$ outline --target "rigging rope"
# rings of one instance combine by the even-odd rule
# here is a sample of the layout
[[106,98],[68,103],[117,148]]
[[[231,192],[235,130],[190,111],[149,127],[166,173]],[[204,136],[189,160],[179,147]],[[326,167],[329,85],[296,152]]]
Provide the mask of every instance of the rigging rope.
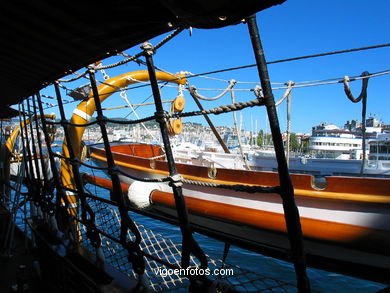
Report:
[[[122,90],[120,94],[120,96],[127,104],[130,108],[137,119],[140,120],[140,118],[138,114],[135,110],[131,103],[129,101],[127,97],[127,95],[126,91]],[[147,128],[143,122],[141,122],[141,125],[145,130],[156,142],[160,140],[158,139],[157,139],[151,131]]]
[[[286,129],[287,135],[287,139],[286,154],[286,158],[287,166],[289,166],[290,152],[290,147],[291,125],[291,90],[294,83],[293,81],[288,81],[287,84],[288,88],[282,98],[283,100],[285,95],[287,98],[287,131]],[[281,100],[279,104],[282,102]]]
[[368,76],[371,75],[366,71],[361,74],[361,77],[367,77],[367,78],[362,79],[362,88],[361,92],[357,98],[354,97],[350,88],[349,83],[350,79],[346,75],[343,80],[344,84],[344,91],[348,98],[348,99],[354,103],[358,103],[358,102],[362,101],[362,147],[363,155],[360,172],[360,176],[363,176],[366,158],[366,113],[367,99]]
[[[278,63],[294,61],[299,60],[312,58],[332,55],[346,53],[354,52],[359,51],[380,48],[385,47],[389,47],[390,43],[385,43],[387,44],[383,44],[370,46],[343,50],[327,52],[316,54],[302,56],[276,60],[267,62],[266,64],[274,64]],[[224,72],[242,69],[254,67],[256,67],[256,64],[249,64],[251,65],[246,65],[242,66],[234,67],[212,71],[202,73],[193,75],[188,77],[188,78],[195,77],[203,75],[207,75]]]
[[[237,122],[236,112],[233,112],[233,118],[235,130],[237,137],[238,142],[240,150],[240,153],[244,163],[247,170],[251,170],[247,159],[243,151],[241,139],[241,129],[238,129]],[[231,99],[233,105],[235,102],[235,96],[234,91],[231,91]]]
[[216,96],[211,98],[207,98],[197,92],[197,90],[195,86],[188,86],[188,89],[191,95],[197,97],[195,98],[207,101],[213,101],[218,99],[225,95],[225,94],[233,88],[236,83],[236,81],[234,80],[230,80],[229,83],[228,87],[220,94]]
[[[312,81],[296,82],[295,84],[292,88],[308,87],[313,86],[325,85],[332,84],[341,83],[343,82],[343,78],[333,78],[329,79]],[[350,79],[350,81],[355,81],[361,79],[372,77],[375,77],[390,74],[390,69],[382,71],[381,71],[370,75],[366,77],[357,76]],[[145,87],[149,85],[150,84],[142,84],[136,86],[124,88],[124,90],[130,90]],[[286,89],[289,87],[285,86],[281,86],[283,87],[273,87],[272,90]],[[235,91],[253,91],[253,89],[235,89]],[[223,89],[212,89],[200,88],[197,90],[210,90],[208,91],[215,90],[225,90]],[[187,80],[193,76],[186,76]],[[168,86],[172,87],[176,87],[178,86],[170,85]],[[303,83],[313,83],[311,84],[301,84]],[[277,84],[286,84],[284,83],[274,83]],[[236,83],[245,83],[243,82],[239,82],[239,81]],[[228,81],[226,80],[222,80],[226,82]],[[194,76],[198,76],[198,75],[194,75]],[[201,76],[199,75],[200,78]],[[256,91],[256,86],[255,89]]]

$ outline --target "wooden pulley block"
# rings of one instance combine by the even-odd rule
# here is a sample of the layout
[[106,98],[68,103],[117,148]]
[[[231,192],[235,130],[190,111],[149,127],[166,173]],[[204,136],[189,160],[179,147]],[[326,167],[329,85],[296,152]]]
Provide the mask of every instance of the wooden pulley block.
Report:
[[176,120],[171,119],[168,123],[168,129],[169,135],[174,135],[181,134],[182,132],[183,127],[182,125],[182,121],[179,117],[179,119],[174,119]]
[[185,99],[184,97],[180,95],[181,96],[177,96],[175,100],[173,102],[173,108],[174,112],[179,113],[180,113],[184,110],[185,104]]

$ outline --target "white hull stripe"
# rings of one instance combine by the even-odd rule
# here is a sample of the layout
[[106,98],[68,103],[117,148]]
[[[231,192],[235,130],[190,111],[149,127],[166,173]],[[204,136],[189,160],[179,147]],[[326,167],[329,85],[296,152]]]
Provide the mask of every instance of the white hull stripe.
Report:
[[[68,209],[69,208],[75,209],[78,208],[78,204],[76,203],[69,203],[68,205]],[[66,204],[65,203],[61,203],[62,206],[66,206]]]
[[[389,231],[390,223],[390,215],[387,209],[379,209],[376,211],[363,211],[359,209],[353,210],[344,210],[343,205],[326,208],[318,208],[307,206],[298,206],[300,217],[318,220],[327,221],[358,226],[372,228],[381,229]],[[190,197],[198,199],[236,206],[281,214],[285,213],[281,204],[278,200],[269,201],[270,199],[267,195],[261,194],[256,195],[256,200],[249,194],[243,192],[227,191],[222,189],[206,187],[193,186],[184,184],[183,189],[183,193],[185,197]],[[141,171],[139,172],[129,168],[121,167],[122,171],[138,177],[160,178],[161,176]],[[172,192],[171,187],[166,184],[161,184],[162,191],[168,192]],[[132,183],[127,177],[120,176],[121,182]],[[99,165],[106,166],[99,161]]]
[[74,108],[73,114],[74,114],[82,118],[88,122],[92,119],[92,116],[89,115],[83,111],[77,108],[75,110]]
[[76,194],[74,192],[67,190],[66,189],[65,194],[68,196],[75,196]]

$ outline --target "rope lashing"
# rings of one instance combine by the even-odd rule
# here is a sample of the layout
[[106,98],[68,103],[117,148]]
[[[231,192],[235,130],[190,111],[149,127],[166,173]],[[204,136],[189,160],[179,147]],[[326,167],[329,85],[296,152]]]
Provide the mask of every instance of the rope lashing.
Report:
[[76,77],[68,79],[59,79],[57,80],[59,83],[72,82],[82,78],[86,76],[88,72],[86,71],[82,73],[81,74],[76,72],[72,73],[78,76],[76,76]]
[[290,96],[291,92],[292,89],[295,84],[293,81],[288,81],[286,84],[287,88],[285,92],[279,101],[275,103],[275,105],[276,107],[280,105],[286,98]]
[[254,89],[254,93],[256,97],[260,100],[262,100],[264,97],[262,89],[258,84]]
[[[275,102],[275,106],[278,107],[290,94],[292,89],[295,84],[293,81],[289,81],[285,84],[287,87],[285,92],[279,101]],[[256,86],[253,91],[255,95],[259,100],[263,100],[264,98],[264,96],[262,90],[260,86]]]
[[220,94],[214,97],[210,98],[205,97],[197,92],[197,90],[195,86],[188,86],[189,91],[192,96],[198,99],[199,99],[207,101],[213,101],[218,99],[225,95],[226,93],[232,89],[237,82],[235,80],[231,80],[230,79],[229,84],[225,90]]
[[369,77],[366,76],[370,76],[369,72],[366,71],[361,74],[361,77],[366,77],[362,79],[362,89],[360,95],[359,94],[358,98],[354,98],[354,96],[350,88],[349,83],[350,80],[348,76],[345,76],[343,80],[344,85],[344,89],[345,93],[350,100],[355,103],[360,102],[362,99],[367,97],[367,93],[368,81]]
[[263,186],[258,186],[250,185],[238,184],[232,185],[209,182],[193,180],[183,178],[181,181],[186,184],[196,185],[197,186],[208,187],[224,189],[231,190],[239,192],[256,193],[280,193],[280,187],[278,186],[273,186],[269,187]]
[[227,113],[233,111],[237,111],[241,110],[245,108],[257,106],[262,106],[264,105],[263,101],[262,101],[258,99],[254,99],[246,102],[237,102],[233,104],[219,106],[206,110],[199,111],[195,111],[183,113],[169,114],[165,114],[164,118],[181,117],[185,117],[198,116],[206,114],[211,114],[218,115],[223,113]]
[[356,98],[354,97],[350,88],[349,83],[350,80],[348,76],[345,76],[343,81],[344,85],[344,91],[348,98],[350,100],[354,103],[358,103],[358,102],[362,101],[362,150],[363,154],[360,172],[360,176],[363,176],[366,158],[366,114],[367,98],[367,94],[368,80],[370,75],[369,72],[365,71],[361,74],[362,80],[362,89],[360,95]]

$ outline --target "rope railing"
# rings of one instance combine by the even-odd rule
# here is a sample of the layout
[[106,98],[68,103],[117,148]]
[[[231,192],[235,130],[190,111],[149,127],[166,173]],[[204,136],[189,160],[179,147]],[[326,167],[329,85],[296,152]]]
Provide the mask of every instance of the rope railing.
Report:
[[195,86],[188,86],[188,89],[191,95],[196,98],[199,99],[207,101],[214,101],[221,98],[222,97],[229,91],[231,91],[236,83],[235,79],[228,82],[230,83],[229,84],[228,87],[222,91],[222,93],[216,96],[211,98],[207,98],[204,96],[198,93],[198,92]]
[[[246,102],[237,102],[232,104],[224,105],[201,111],[197,111],[177,113],[172,113],[170,114],[166,112],[164,113],[162,118],[165,119],[185,117],[200,116],[206,114],[213,114],[217,115],[234,111],[238,111],[249,107],[260,106],[264,105],[263,102],[258,99],[254,99]],[[158,118],[155,114],[152,116],[146,117],[138,120],[124,121],[116,120],[105,117],[101,117],[101,121],[105,122],[121,124],[122,125],[131,125],[154,120]],[[78,127],[84,127],[93,125],[98,124],[97,120],[81,124],[64,121],[57,122],[53,121],[47,121],[47,124],[54,125],[66,125]]]
[[[280,86],[274,87],[271,89],[276,90],[307,87],[327,85],[340,83],[344,83],[344,79],[339,77],[337,78],[332,78],[320,80],[307,81],[297,82],[292,86],[288,86],[287,83],[271,83],[277,85],[287,85],[285,86]],[[149,82],[137,81],[136,79],[137,83],[141,83],[141,85],[134,86],[130,87],[118,88],[109,84],[108,84],[103,81],[99,81],[99,83],[104,84],[108,86],[114,87],[113,93],[126,91],[147,86],[151,86]],[[224,89],[214,88],[197,88],[190,85],[186,90],[190,92],[195,90],[199,96],[204,97],[196,91],[222,91],[223,93],[217,96],[218,98],[228,91],[232,91],[233,89],[228,87]],[[353,76],[349,77],[349,81],[352,82],[357,80],[362,79],[381,76],[385,75],[390,74],[390,70],[384,70],[374,73],[370,74],[366,76]],[[232,82],[228,80],[214,78],[197,74],[185,72],[186,74],[186,78],[197,77],[209,78],[218,80],[222,82]],[[245,89],[235,88],[234,91],[245,91],[252,92],[252,91],[256,93],[256,89]],[[256,82],[249,82],[235,81],[236,84],[259,84]],[[178,86],[167,84],[165,84],[166,87],[178,88]],[[167,72],[166,70],[156,67],[159,71]],[[71,103],[76,101],[69,101],[65,103]],[[50,106],[45,109],[47,109],[54,106]],[[98,69],[101,67],[96,67],[94,68]],[[88,78],[87,75],[83,77]],[[205,98],[206,101],[209,98]],[[69,89],[65,87],[68,91]]]
[[206,114],[213,114],[218,115],[224,113],[228,113],[234,111],[238,111],[249,107],[262,106],[264,105],[264,102],[259,100],[260,99],[255,99],[245,102],[237,102],[233,104],[224,105],[216,107],[206,110],[200,111],[184,112],[180,113],[164,114],[165,119],[166,118],[172,118],[187,117],[198,116]]

